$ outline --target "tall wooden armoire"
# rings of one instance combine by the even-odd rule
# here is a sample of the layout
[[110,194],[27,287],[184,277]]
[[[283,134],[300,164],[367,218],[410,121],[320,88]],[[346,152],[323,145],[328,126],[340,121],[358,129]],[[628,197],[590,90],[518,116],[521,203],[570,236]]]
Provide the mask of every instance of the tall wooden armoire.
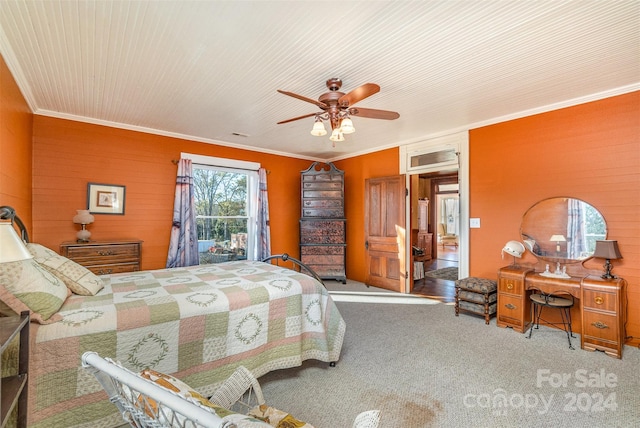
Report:
[[346,283],[346,221],[344,211],[344,172],[337,169],[332,163],[324,164],[315,161],[308,169],[301,172],[301,205],[300,232],[300,260],[311,268],[323,279],[332,279]]

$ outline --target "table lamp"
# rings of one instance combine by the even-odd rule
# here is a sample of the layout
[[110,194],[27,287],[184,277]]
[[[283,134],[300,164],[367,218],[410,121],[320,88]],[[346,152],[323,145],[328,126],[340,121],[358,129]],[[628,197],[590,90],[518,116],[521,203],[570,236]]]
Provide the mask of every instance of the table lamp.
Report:
[[5,263],[29,259],[33,257],[26,247],[23,240],[18,235],[14,227],[14,221],[20,228],[22,235],[28,239],[24,226],[20,220],[15,214],[15,210],[10,207],[4,206],[0,208],[0,263]]
[[91,232],[86,229],[86,225],[90,224],[94,222],[94,216],[90,214],[88,210],[76,210],[77,214],[73,218],[73,223],[81,225],[81,229],[77,233],[77,243],[89,242],[90,240]]
[[595,249],[593,257],[598,258],[603,258],[607,260],[604,266],[605,272],[601,277],[605,279],[613,279],[618,277],[611,274],[612,266],[609,260],[615,259],[619,259],[623,258],[619,250],[618,245],[616,240],[597,240]]
[[558,252],[558,254],[561,250],[560,243],[562,242],[566,242],[566,240],[564,236],[562,235],[552,235],[549,241],[556,242],[556,252]]

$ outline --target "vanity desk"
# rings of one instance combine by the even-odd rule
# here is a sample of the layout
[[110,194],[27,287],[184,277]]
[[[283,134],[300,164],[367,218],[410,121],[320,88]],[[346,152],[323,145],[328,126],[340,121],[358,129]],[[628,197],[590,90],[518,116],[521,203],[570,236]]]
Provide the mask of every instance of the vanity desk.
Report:
[[[521,333],[527,332],[531,325],[531,293],[536,290],[546,294],[570,294],[574,299],[574,306],[571,311],[573,330],[580,332],[581,348],[590,351],[600,350],[613,357],[621,358],[625,337],[626,307],[626,280],[619,278],[602,279],[602,272],[586,269],[583,264],[594,256],[596,244],[606,239],[607,232],[604,218],[595,207],[579,199],[564,197],[556,197],[543,200],[535,204],[524,214],[520,231],[523,244],[522,252],[526,250],[538,260],[535,264],[519,266],[515,258],[524,255],[515,253],[514,264],[498,269],[498,285],[497,326],[510,327]],[[555,266],[555,273],[549,270],[550,266]]]
[[596,275],[588,275],[584,277],[558,278],[545,277],[528,267],[508,266],[500,269],[498,273],[498,292],[497,325],[501,327],[510,327],[521,333],[528,331],[531,323],[531,302],[529,296],[534,289],[549,294],[564,292],[570,294],[576,299],[575,305],[579,310],[580,319],[572,318],[572,325],[581,325],[581,348],[587,350],[600,350],[611,356],[621,358],[624,341],[625,301],[625,289],[626,281],[620,278],[605,280]]

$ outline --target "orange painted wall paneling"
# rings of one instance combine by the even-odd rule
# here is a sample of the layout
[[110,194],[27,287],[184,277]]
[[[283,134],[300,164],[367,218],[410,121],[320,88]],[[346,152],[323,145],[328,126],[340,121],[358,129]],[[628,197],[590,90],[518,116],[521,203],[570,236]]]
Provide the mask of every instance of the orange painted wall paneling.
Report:
[[[623,259],[614,261],[614,272],[628,281],[629,311],[627,333],[638,341],[640,336],[640,313],[636,310],[640,304],[640,91],[559,110],[481,128],[470,131],[470,217],[481,217],[482,228],[470,230],[470,275],[495,278],[498,267],[508,264],[511,260],[500,260],[500,250],[506,241],[519,238],[519,229],[522,216],[529,207],[541,199],[556,196],[570,196],[584,200],[599,209],[607,222],[608,238],[618,240]],[[602,271],[603,260],[596,259],[586,262],[584,266],[598,273]],[[535,263],[535,259],[527,252],[521,263]]]
[[31,169],[32,147],[32,126],[33,116],[28,105],[21,93],[3,58],[0,55],[0,206],[6,205],[14,208],[18,216],[22,220],[30,234],[32,229],[31,193],[32,183]]
[[57,251],[61,242],[75,239],[77,228],[71,220],[76,210],[87,207],[87,182],[126,185],[125,216],[96,214],[94,223],[89,226],[93,239],[139,238],[143,240],[143,270],[165,267],[172,218],[175,180],[177,168],[170,160],[179,158],[182,152],[259,162],[270,172],[268,178],[271,212],[272,252],[276,253],[287,252],[297,255],[299,236],[298,227],[300,200],[299,173],[310,165],[309,161],[160,136],[37,115],[34,120],[33,187],[34,240]]
[[346,228],[347,238],[346,273],[348,278],[357,281],[364,282],[366,273],[365,255],[364,218],[364,197],[365,179],[370,178],[398,175],[399,167],[399,148],[394,148],[339,161],[334,163],[337,168],[345,171],[345,213],[347,220]]

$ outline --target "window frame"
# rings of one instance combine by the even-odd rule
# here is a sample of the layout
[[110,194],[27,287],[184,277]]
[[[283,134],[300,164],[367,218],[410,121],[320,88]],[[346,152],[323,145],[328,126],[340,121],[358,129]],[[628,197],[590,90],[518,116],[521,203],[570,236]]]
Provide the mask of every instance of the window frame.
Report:
[[[200,169],[206,169],[243,174],[247,174],[247,243],[246,254],[247,260],[255,260],[257,252],[258,210],[259,174],[260,163],[208,156],[186,153],[181,153],[181,158],[192,160],[192,168],[205,167]],[[236,216],[218,216],[221,218],[241,218]]]

